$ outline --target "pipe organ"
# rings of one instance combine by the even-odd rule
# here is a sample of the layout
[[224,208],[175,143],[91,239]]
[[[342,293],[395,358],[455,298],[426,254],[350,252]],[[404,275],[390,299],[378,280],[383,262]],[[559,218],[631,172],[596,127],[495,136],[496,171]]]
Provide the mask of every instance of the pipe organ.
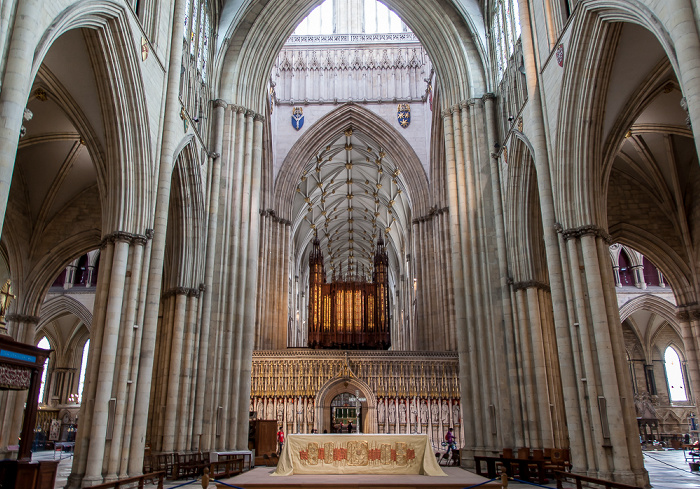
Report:
[[351,268],[346,276],[342,276],[342,268],[338,278],[334,271],[331,283],[326,282],[323,256],[318,238],[314,238],[312,250],[309,259],[310,272],[309,277],[308,346],[312,348],[341,349],[388,349],[390,345],[390,322],[388,268],[388,258],[383,240],[380,236],[375,252],[372,281],[368,282],[365,277],[352,272]]

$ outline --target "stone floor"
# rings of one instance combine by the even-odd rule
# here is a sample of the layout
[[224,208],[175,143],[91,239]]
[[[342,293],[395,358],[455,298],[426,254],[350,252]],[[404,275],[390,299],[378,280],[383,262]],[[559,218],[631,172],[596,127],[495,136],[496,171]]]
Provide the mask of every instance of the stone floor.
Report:
[[[662,451],[644,452],[645,465],[649,473],[652,486],[657,489],[698,489],[700,485],[700,472],[690,472],[688,464],[685,460],[683,451]],[[64,456],[60,462],[55,489],[62,489],[71,470],[72,458]],[[183,488],[201,488],[201,483],[197,481],[184,481],[166,481],[165,487],[172,488],[188,482],[193,482]],[[34,453],[33,460],[53,460],[55,454],[51,451]],[[510,482],[509,487],[522,488],[531,488],[536,486]],[[549,484],[545,487],[555,488],[556,484]],[[214,488],[213,482],[209,487]],[[57,461],[59,455],[55,455]]]

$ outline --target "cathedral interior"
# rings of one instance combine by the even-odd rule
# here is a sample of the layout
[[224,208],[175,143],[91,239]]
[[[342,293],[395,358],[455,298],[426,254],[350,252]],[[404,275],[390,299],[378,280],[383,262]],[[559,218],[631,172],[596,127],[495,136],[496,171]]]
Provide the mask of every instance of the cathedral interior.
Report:
[[350,422],[361,433],[423,433],[437,449],[451,427],[465,467],[473,467],[473,456],[497,454],[505,448],[568,449],[573,472],[636,485],[649,484],[641,450],[654,444],[699,440],[696,419],[700,391],[700,169],[694,127],[700,127],[700,10],[693,0],[303,0],[0,0],[0,292],[0,334],[49,351],[37,400],[12,387],[13,372],[0,362],[0,415],[0,456],[15,458],[26,403],[39,401],[35,435],[41,441],[75,443],[68,488],[75,489],[143,473],[145,453],[248,449],[250,420],[273,420],[287,433],[343,432]]

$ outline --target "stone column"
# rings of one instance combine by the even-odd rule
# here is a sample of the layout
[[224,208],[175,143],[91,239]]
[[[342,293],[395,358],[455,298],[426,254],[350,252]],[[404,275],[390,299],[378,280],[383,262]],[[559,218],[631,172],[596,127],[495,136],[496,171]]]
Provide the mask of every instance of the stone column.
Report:
[[533,35],[530,25],[530,9],[528,0],[518,0],[520,18],[523,54],[527,86],[528,138],[534,150],[533,158],[535,163],[540,202],[549,280],[552,294],[552,302],[559,357],[561,361],[562,383],[571,450],[572,462],[576,467],[588,466],[585,461],[586,457],[580,448],[584,446],[584,429],[578,407],[583,400],[579,398],[575,373],[570,361],[573,355],[573,349],[566,300],[559,244],[555,230],[556,219],[542,104],[540,96],[539,71],[536,62]]
[[139,367],[135,389],[134,415],[129,456],[128,475],[134,475],[142,472],[150,393],[161,293],[166,234],[172,177],[172,172],[175,161],[175,150],[182,137],[182,122],[179,117],[180,108],[179,94],[180,69],[182,56],[184,24],[182,22],[185,0],[173,0],[173,23],[168,66],[168,73],[160,156],[157,191],[154,213],[154,235],[151,247],[150,265],[140,355]]
[[114,243],[114,248],[110,278],[101,349],[99,356],[98,371],[92,419],[87,428],[90,430],[89,450],[87,456],[87,464],[83,484],[88,486],[98,484],[103,481],[102,470],[107,438],[112,439],[108,432],[109,414],[108,410],[112,393],[115,368],[117,360],[117,350],[121,320],[121,312],[124,299],[127,265],[129,253],[129,241],[126,236],[118,233],[113,235]]
[[[512,309],[508,287],[508,262],[506,248],[506,240],[499,165],[497,155],[492,154],[489,160],[490,166],[491,186],[494,212],[500,287],[501,291],[500,304],[502,311],[502,325],[498,330],[505,346],[505,366],[507,373],[500,376],[499,391],[508,392],[509,398],[501,398],[500,411],[500,418],[506,421],[501,423],[501,445],[506,446],[521,445],[522,435],[519,422],[507,422],[513,418],[513,407],[520,405],[516,387],[518,382],[515,364],[514,339],[512,335],[513,330]],[[488,93],[484,95],[484,108],[486,119],[487,144],[490,148],[497,142],[496,111],[495,94]]]
[[42,24],[40,20],[43,13],[42,0],[23,0],[17,2],[17,9],[12,28],[12,32],[6,67],[4,73],[0,95],[0,231],[2,231],[7,205],[24,112],[32,84],[31,75],[32,65],[35,59],[34,53],[40,32],[36,27]]
[[117,371],[116,406],[114,420],[113,437],[110,449],[106,480],[110,481],[117,479],[121,460],[121,449],[124,431],[126,405],[127,399],[127,390],[131,384],[131,365],[133,341],[136,334],[135,326],[136,322],[136,309],[141,278],[143,271],[142,266],[144,246],[147,241],[145,235],[132,240],[129,256],[129,266],[130,274],[126,288],[125,311],[121,325],[121,335],[117,359],[118,367]]
[[113,263],[114,245],[106,238],[102,244],[100,255],[100,271],[96,288],[93,311],[93,319],[88,358],[81,405],[79,415],[79,426],[76,436],[72,469],[66,485],[66,489],[79,489],[82,485],[82,480],[86,470],[91,431],[94,402],[97,386],[98,368],[103,337],[109,286]]
[[214,272],[216,241],[218,226],[219,197],[221,182],[221,156],[223,144],[224,126],[227,103],[221,99],[216,99],[214,103],[214,120],[212,132],[211,177],[211,189],[209,193],[210,197],[207,207],[208,214],[207,243],[205,265],[204,288],[201,301],[202,311],[200,333],[197,358],[197,378],[192,431],[193,435],[191,450],[202,450],[200,437],[207,437],[205,446],[209,446],[208,434],[204,434],[203,425],[205,392],[207,385],[207,372],[209,364],[210,335],[212,308],[212,291]]

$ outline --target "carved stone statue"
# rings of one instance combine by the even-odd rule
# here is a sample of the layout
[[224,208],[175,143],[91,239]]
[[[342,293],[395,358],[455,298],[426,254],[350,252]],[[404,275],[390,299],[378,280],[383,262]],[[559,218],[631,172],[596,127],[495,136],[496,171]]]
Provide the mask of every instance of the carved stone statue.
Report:
[[454,403],[452,407],[453,413],[453,424],[460,424],[460,408],[459,403]]
[[394,402],[392,400],[389,405],[389,423],[393,425],[396,421],[396,406]]
[[277,410],[277,418],[280,423],[284,418],[284,406],[283,401],[279,400],[278,399],[277,407],[276,412]]
[[269,420],[273,420],[274,418],[274,407],[272,401],[273,400],[269,400],[266,409],[266,419]]
[[428,410],[426,401],[423,399],[422,401],[421,399],[420,410],[420,415],[421,423],[423,424],[427,424],[428,422]]
[[405,404],[402,400],[399,406],[399,419],[400,423],[406,423],[406,406]]
[[288,422],[292,422],[294,418],[294,403],[293,399],[288,399],[287,402],[287,409],[286,413]]
[[312,423],[313,423],[314,419],[314,412],[313,401],[309,400],[307,406],[307,422]]
[[450,423],[449,418],[449,407],[446,399],[442,401],[441,414],[441,418],[443,426],[445,426],[449,424]]
[[438,401],[434,399],[431,405],[431,418],[433,425],[435,425],[439,423],[439,408]]
[[409,410],[410,412],[410,420],[411,424],[415,424],[417,421],[417,411],[416,400],[411,398]]
[[378,423],[384,423],[385,421],[385,406],[383,400],[380,400],[378,404],[377,409]]
[[257,418],[259,419],[263,419],[264,417],[264,403],[263,399],[258,399],[257,404]]

